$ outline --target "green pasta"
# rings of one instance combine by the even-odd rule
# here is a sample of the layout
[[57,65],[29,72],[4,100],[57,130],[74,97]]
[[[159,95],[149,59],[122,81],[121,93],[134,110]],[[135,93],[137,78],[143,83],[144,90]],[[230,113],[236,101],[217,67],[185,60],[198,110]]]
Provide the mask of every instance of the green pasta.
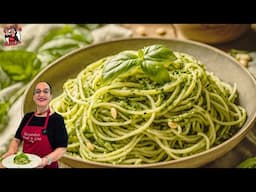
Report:
[[14,163],[17,164],[22,165],[30,163],[31,161],[28,156],[28,155],[22,152],[21,152],[15,156],[13,160]]
[[69,136],[68,155],[95,162],[126,165],[150,164],[178,159],[208,150],[233,136],[245,123],[247,116],[245,109],[238,104],[238,95],[236,85],[232,86],[222,81],[212,73],[207,71],[204,64],[192,56],[181,52],[174,52],[164,45],[152,45],[137,51],[131,50],[121,52],[115,55],[103,58],[89,65],[74,78],[66,81],[63,86],[63,93],[51,101],[50,106],[64,117]]

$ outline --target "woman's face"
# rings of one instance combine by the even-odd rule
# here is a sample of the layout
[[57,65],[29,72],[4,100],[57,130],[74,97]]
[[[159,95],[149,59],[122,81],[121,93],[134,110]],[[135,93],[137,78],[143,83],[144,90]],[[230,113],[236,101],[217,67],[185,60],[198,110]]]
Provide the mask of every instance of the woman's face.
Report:
[[48,84],[44,82],[41,82],[37,84],[34,91],[33,99],[35,103],[38,107],[43,107],[48,105],[51,100],[52,97],[50,88]]

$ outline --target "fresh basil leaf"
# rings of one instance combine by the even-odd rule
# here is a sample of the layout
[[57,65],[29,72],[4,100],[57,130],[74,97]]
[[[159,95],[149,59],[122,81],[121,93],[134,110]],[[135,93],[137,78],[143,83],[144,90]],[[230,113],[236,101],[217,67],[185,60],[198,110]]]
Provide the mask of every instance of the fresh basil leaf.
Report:
[[158,45],[154,45],[146,47],[143,49],[142,50],[144,54],[144,60],[156,61],[157,62],[161,63],[165,65],[168,65],[173,61],[177,59],[173,52],[167,47],[166,46],[157,44]]
[[10,85],[11,84],[11,80],[9,76],[8,76],[6,72],[5,73],[0,65],[0,90],[1,90],[6,87]]
[[167,47],[163,45],[152,45],[139,50],[137,54],[133,51],[126,51],[122,52],[115,56],[106,63],[103,70],[103,80],[112,79],[136,65],[140,65],[142,69],[152,80],[157,82],[162,83],[170,81],[169,74],[167,68],[169,64],[176,60],[176,57],[172,51]]
[[2,132],[7,124],[9,119],[8,116],[8,111],[10,104],[8,102],[2,101],[0,99],[0,133]]
[[58,39],[71,39],[76,40],[82,42],[86,44],[92,43],[93,39],[91,32],[90,33],[89,29],[84,28],[77,25],[71,26],[73,25],[65,25],[65,26],[59,29],[54,29],[49,32],[44,38],[41,45],[42,46],[47,43],[53,40]]
[[139,57],[144,60],[141,64],[141,67],[144,72],[145,73],[154,81],[161,84],[162,84],[171,80],[170,79],[167,67],[175,60],[176,60],[176,57],[172,51],[167,47],[163,45],[157,45],[148,46],[141,50],[139,50]]
[[71,26],[69,25],[64,25],[66,26],[61,27],[63,28],[53,29],[50,31],[49,32],[44,38],[42,42],[42,44],[46,44],[45,43],[54,39],[59,36],[62,36],[72,33],[73,30]]
[[38,56],[44,54],[50,55],[54,58],[52,59],[55,60],[59,57],[69,52],[70,52],[75,49],[79,47],[76,46],[67,46],[62,48],[56,49],[58,48],[54,49],[50,49],[41,51],[38,53]]
[[237,167],[238,168],[256,168],[256,157],[252,157],[250,158],[249,158],[241,162]]
[[82,46],[83,43],[80,43],[79,41],[71,39],[63,38],[56,38],[58,39],[54,39],[46,43],[41,47],[39,48],[38,53],[38,57],[42,62],[42,66],[45,66],[52,62],[58,58],[69,52],[78,48]]
[[8,51],[0,52],[0,65],[5,73],[13,80],[16,81],[20,81],[27,82],[33,78],[36,73],[40,70],[41,64],[40,60],[37,59],[37,55],[35,53],[22,50],[14,50],[12,51]]
[[169,75],[168,70],[158,63],[154,61],[146,60],[142,62],[141,67],[145,74],[146,74],[154,81],[161,84],[165,83],[170,81],[170,79]]
[[99,28],[101,25],[102,24],[76,24],[79,26],[83,27],[87,29],[92,30]]
[[47,51],[42,51],[37,54],[38,59],[42,62],[42,68],[46,67],[47,65],[57,59],[59,56],[55,55],[53,55],[52,56],[51,51],[45,50]]
[[93,42],[93,38],[90,31],[87,29],[80,27],[76,27],[72,32],[71,38],[75,40],[83,42],[87,44],[91,43]]
[[39,52],[52,49],[63,49],[78,48],[79,46],[79,41],[73,40],[74,39],[61,38],[57,38],[59,39],[54,39],[46,43],[42,46],[39,48]]
[[112,57],[110,60],[106,61],[105,65],[104,66],[102,76],[103,76],[103,80],[108,80],[113,79],[120,75],[122,73],[127,71],[133,67],[133,66],[138,65],[139,61],[138,56],[135,51],[124,51]]

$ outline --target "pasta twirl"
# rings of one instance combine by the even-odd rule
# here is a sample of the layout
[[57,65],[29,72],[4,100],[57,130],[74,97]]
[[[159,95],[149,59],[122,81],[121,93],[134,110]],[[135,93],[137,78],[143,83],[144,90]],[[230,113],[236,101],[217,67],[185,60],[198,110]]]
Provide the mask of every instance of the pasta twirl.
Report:
[[106,57],[91,64],[78,74],[76,78],[67,80],[63,86],[63,93],[51,101],[51,107],[57,112],[64,116],[69,135],[68,153],[79,158],[103,163],[131,165],[155,163],[177,159],[201,152],[219,144],[231,137],[242,127],[247,117],[245,109],[238,104],[238,95],[236,85],[230,85],[222,81],[212,73],[208,72],[203,64],[191,55],[179,52],[173,52],[163,45],[152,45],[137,51],[130,50],[121,52],[113,56]]

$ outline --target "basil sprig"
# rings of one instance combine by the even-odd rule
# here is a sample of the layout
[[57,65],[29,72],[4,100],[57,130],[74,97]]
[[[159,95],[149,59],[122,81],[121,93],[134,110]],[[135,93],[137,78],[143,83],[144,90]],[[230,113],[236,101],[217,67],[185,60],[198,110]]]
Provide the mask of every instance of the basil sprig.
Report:
[[138,52],[132,51],[124,51],[118,54],[105,63],[103,70],[103,81],[108,81],[113,79],[135,66],[140,66],[144,73],[155,82],[162,84],[166,82],[170,81],[167,67],[175,60],[176,60],[176,56],[174,54],[169,48],[165,46],[160,44],[155,44],[157,45],[152,45],[139,50]]
[[109,60],[105,65],[103,71],[103,79],[113,79],[115,78],[122,73],[127,71],[133,67],[133,66],[137,65],[138,61],[138,56],[135,52],[129,51],[123,51]]

